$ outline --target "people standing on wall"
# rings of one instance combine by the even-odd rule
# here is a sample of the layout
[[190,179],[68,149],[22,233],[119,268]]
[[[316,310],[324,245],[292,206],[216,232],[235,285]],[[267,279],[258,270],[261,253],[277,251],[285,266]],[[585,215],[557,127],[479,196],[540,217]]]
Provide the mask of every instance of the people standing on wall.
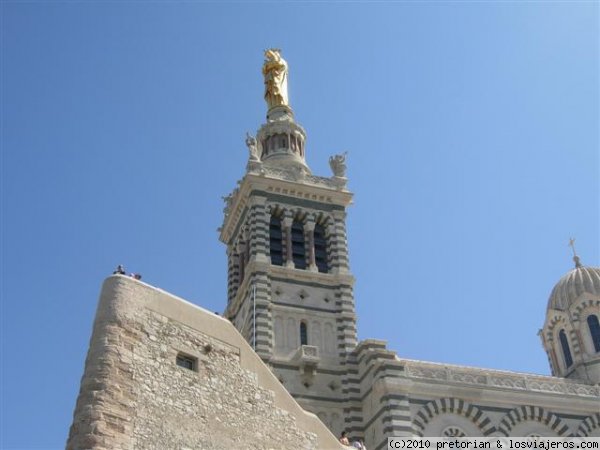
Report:
[[349,446],[350,444],[349,440],[347,436],[347,432],[345,431],[343,431],[339,439],[339,442],[344,445]]
[[366,447],[365,447],[363,442],[359,439],[352,441],[352,446],[357,449],[362,450],[366,450]]

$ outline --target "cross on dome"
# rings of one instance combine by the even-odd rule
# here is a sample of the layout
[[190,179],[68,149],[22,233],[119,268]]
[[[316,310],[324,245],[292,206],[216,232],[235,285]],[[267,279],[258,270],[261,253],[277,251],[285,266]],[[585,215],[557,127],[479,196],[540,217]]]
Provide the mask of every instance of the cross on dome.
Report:
[[572,248],[573,254],[573,259],[575,263],[575,267],[578,268],[582,267],[582,265],[580,261],[580,259],[576,253],[575,244],[575,238],[571,238],[569,239],[569,243],[568,245]]

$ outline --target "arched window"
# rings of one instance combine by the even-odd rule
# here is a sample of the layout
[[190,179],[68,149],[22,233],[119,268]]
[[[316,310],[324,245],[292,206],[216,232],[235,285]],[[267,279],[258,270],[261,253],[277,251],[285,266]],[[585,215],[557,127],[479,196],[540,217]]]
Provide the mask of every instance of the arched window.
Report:
[[587,317],[587,321],[588,325],[591,335],[595,351],[600,353],[600,325],[599,321],[598,316],[592,314]]
[[567,337],[564,329],[561,329],[559,333],[559,337],[564,357],[567,369],[568,368],[573,364],[573,361],[569,346]]
[[300,325],[300,345],[308,345],[308,341],[307,336],[308,335],[307,330],[307,326],[305,322],[301,322]]
[[327,243],[326,239],[325,230],[323,226],[317,223],[314,230],[314,244],[315,262],[318,268],[319,272],[328,273],[327,248]]
[[282,266],[283,264],[282,237],[282,231],[281,222],[280,218],[275,216],[271,216],[269,230],[270,246],[270,250],[271,264]]
[[292,256],[295,268],[300,269],[306,269],[306,258],[305,247],[304,230],[302,223],[296,220],[294,220],[291,228]]

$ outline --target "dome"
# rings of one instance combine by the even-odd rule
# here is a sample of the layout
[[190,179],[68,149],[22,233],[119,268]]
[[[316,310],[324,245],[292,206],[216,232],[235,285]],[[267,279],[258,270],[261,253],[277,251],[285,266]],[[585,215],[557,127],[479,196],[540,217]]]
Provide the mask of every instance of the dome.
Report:
[[560,279],[553,289],[548,302],[548,309],[565,310],[583,293],[587,293],[595,295],[600,295],[600,268],[582,266],[579,262],[579,258],[576,258],[576,268],[572,270]]

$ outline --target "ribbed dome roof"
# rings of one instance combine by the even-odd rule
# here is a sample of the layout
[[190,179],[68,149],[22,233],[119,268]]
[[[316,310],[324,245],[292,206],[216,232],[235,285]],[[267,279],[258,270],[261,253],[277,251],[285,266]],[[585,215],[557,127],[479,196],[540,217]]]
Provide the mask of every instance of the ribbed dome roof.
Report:
[[590,267],[585,267],[579,264],[579,259],[575,258],[577,267],[561,278],[552,290],[548,303],[548,309],[565,310],[583,293],[587,293],[595,295],[600,295],[600,268]]

